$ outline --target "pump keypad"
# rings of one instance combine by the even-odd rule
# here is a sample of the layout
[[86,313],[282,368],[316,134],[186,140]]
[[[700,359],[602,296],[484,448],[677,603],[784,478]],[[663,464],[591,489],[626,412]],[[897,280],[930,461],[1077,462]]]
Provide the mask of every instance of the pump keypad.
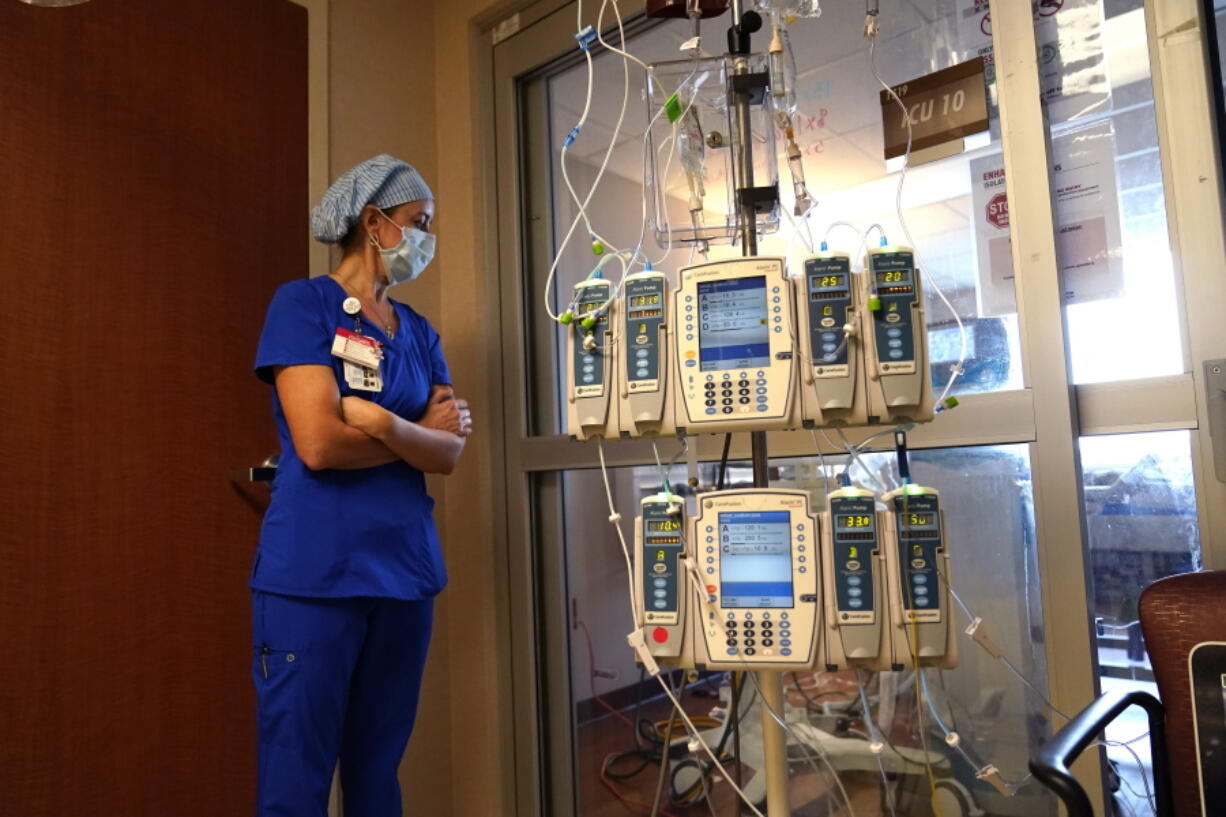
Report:
[[755,619],[752,613],[746,612],[738,619],[735,613],[729,613],[725,625],[725,642],[727,647],[725,651],[728,656],[766,654],[776,654],[786,657],[792,656],[792,635],[790,615],[787,611],[777,613],[778,619],[772,618],[770,612],[763,612],[760,619]]

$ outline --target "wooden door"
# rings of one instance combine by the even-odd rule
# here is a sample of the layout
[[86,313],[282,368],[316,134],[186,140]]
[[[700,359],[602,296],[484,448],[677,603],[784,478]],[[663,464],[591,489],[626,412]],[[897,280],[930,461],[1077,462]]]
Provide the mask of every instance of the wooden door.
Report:
[[307,58],[305,10],[285,0],[101,0],[70,8],[40,8],[4,0],[0,6],[0,306],[8,330],[0,371],[5,393],[0,408],[0,813],[14,817],[243,815],[253,810],[255,769],[254,695],[250,678],[250,630],[246,584],[262,508],[258,490],[230,483],[231,469],[258,461],[276,448],[267,391],[250,372],[265,307],[277,283],[307,274]]

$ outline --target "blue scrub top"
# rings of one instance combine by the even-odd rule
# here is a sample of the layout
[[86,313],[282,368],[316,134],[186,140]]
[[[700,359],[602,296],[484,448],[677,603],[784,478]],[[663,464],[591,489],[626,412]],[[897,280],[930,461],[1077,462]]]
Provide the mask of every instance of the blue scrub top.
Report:
[[[374,468],[309,470],[296,454],[278,395],[273,388],[273,407],[281,448],[281,456],[263,525],[250,585],[254,589],[297,596],[326,597],[378,596],[409,600],[429,599],[446,585],[446,574],[423,473],[402,460]],[[273,383],[273,367],[306,364],[326,365],[333,369],[341,396],[354,395],[368,399],[404,418],[415,422],[424,412],[432,384],[451,384],[438,334],[423,317],[404,304],[393,302],[400,322],[396,337],[390,340],[379,327],[363,319],[361,332],[383,343],[382,392],[351,390],[343,375],[343,362],[330,353],[337,328],[354,329],[354,317],[345,314],[341,306],[348,293],[330,276],[292,281],[279,287],[270,305],[256,355],[255,373],[266,382]]]

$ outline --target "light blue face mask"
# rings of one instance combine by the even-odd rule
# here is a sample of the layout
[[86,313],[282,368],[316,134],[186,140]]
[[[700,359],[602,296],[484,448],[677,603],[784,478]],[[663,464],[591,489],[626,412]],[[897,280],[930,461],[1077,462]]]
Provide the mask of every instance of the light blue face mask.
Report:
[[[393,285],[416,279],[435,256],[436,236],[414,227],[395,225],[401,229],[401,241],[393,248],[385,249],[379,246],[377,238],[372,234],[371,241],[378,248],[388,274],[389,285]],[[388,221],[392,221],[389,217],[383,214]]]

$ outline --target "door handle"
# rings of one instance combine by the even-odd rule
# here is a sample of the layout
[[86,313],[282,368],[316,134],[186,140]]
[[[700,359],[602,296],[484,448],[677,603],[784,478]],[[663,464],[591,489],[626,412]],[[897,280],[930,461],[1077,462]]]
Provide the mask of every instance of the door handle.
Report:
[[1226,358],[1204,361],[1204,368],[1209,432],[1212,445],[1215,473],[1218,482],[1226,483]]
[[237,469],[231,473],[231,481],[238,483],[271,483],[276,475],[280,456],[279,452],[270,455],[259,465],[246,467]]

